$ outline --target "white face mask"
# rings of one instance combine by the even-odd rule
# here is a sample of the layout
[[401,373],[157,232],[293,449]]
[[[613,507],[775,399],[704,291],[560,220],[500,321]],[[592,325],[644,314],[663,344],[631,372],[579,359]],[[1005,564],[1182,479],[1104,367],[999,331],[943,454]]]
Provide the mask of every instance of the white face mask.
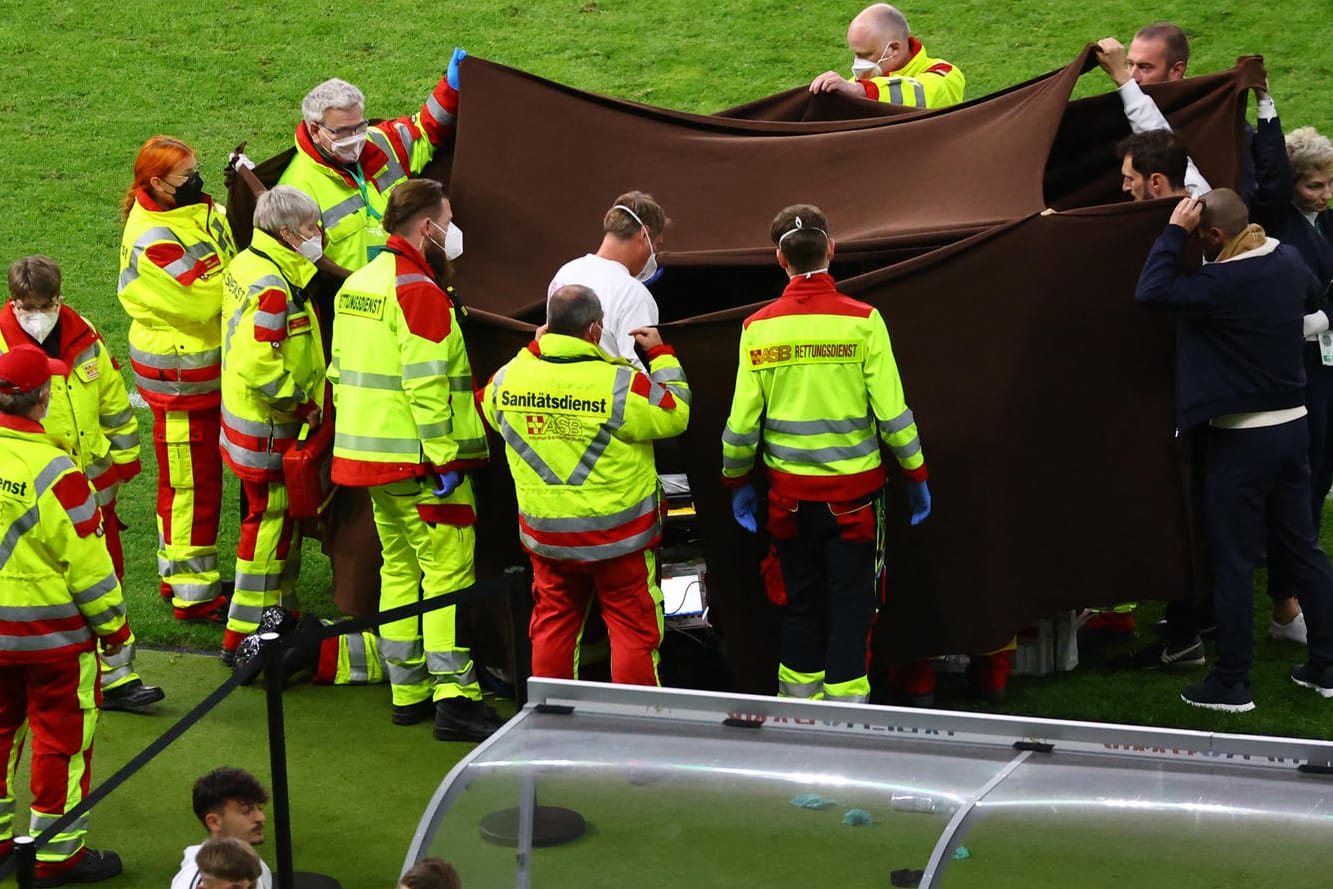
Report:
[[305,258],[312,263],[318,261],[323,255],[323,238],[322,233],[305,239],[296,247],[296,251]]
[[882,55],[877,62],[855,57],[852,64],[853,78],[859,80],[869,79],[875,76],[881,76],[883,72],[880,68],[880,64],[888,58],[890,45],[886,44]]
[[631,208],[617,203],[612,209],[621,209],[640,225],[648,244],[650,251],[650,255],[643,268],[634,277],[640,282],[646,285],[655,282],[661,275],[662,271],[659,267],[656,259],[655,250],[653,246],[651,233],[638,215]]
[[463,252],[463,234],[460,227],[455,223],[451,223],[446,232],[443,248],[447,259],[453,261],[459,258]]
[[49,336],[59,319],[59,307],[57,306],[52,309],[36,312],[21,312],[15,309],[16,314],[20,327],[37,341],[42,343]]
[[356,135],[343,138],[331,142],[331,153],[338,159],[348,163],[354,163],[358,161],[368,137],[365,133]]

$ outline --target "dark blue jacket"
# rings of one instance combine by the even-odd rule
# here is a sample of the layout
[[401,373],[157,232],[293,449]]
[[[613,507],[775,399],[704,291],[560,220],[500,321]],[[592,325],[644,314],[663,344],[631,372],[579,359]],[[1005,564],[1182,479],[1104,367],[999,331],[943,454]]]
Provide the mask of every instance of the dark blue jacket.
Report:
[[1156,240],[1140,275],[1135,297],[1142,304],[1174,311],[1180,315],[1177,350],[1177,424],[1183,431],[1221,415],[1286,409],[1302,406],[1306,379],[1302,359],[1302,319],[1308,308],[1319,303],[1321,288],[1294,248],[1273,243],[1224,262],[1207,264],[1192,275],[1178,275],[1179,254],[1189,235],[1182,227],[1172,224]]
[[1295,180],[1290,163],[1279,118],[1268,121],[1259,121],[1252,147],[1255,164],[1256,189],[1249,203],[1252,221],[1262,226],[1268,235],[1296,248],[1322,286],[1326,287],[1333,279],[1333,211],[1326,210],[1317,215],[1315,226],[1292,203]]

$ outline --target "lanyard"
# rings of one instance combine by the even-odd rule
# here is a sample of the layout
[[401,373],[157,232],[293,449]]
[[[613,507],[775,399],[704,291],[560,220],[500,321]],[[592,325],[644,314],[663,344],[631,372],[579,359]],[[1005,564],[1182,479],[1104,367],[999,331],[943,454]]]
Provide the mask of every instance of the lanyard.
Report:
[[359,190],[368,214],[372,219],[378,221],[382,219],[382,215],[372,206],[369,200],[367,185],[364,176],[361,171],[361,166],[359,161],[348,169],[349,174],[353,179]]
[[287,286],[293,300],[297,306],[303,308],[309,296],[303,287],[297,285],[286,276],[281,267],[273,258],[252,245],[249,249],[256,255],[266,260],[272,264]]

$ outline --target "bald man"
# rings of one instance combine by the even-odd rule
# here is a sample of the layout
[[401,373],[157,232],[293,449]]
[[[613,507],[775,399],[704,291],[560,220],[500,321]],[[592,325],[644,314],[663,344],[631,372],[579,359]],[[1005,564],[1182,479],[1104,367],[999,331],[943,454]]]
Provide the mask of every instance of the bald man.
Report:
[[815,78],[808,89],[813,93],[841,93],[848,96],[919,108],[939,108],[959,103],[963,98],[965,79],[961,70],[944,60],[929,57],[922,43],[911,35],[907,19],[896,7],[881,3],[864,8],[849,24],[846,43],[853,54],[852,78],[846,78],[838,71],[828,71]]
[[[1135,291],[1138,303],[1178,313],[1177,427],[1184,432],[1201,426],[1205,443],[1203,500],[1214,586],[1218,663],[1203,682],[1185,688],[1180,697],[1189,705],[1231,713],[1255,710],[1249,682],[1253,629],[1253,573],[1266,548],[1270,566],[1284,572],[1298,592],[1308,628],[1308,661],[1291,670],[1292,682],[1333,699],[1333,573],[1318,543],[1309,506],[1310,490],[1302,344],[1305,316],[1322,308],[1322,289],[1295,249],[1266,236],[1261,227],[1250,223],[1244,201],[1231,189],[1216,189],[1200,199],[1186,197],[1177,205],[1163,234],[1154,242]],[[1179,274],[1180,253],[1191,234],[1196,232],[1209,263],[1193,274]]]

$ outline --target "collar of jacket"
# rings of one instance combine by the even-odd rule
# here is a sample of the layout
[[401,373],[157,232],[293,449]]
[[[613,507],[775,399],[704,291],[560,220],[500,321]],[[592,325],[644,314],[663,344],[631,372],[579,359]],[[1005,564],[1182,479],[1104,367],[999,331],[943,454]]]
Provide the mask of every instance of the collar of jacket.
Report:
[[[302,121],[297,124],[295,135],[295,144],[297,149],[330,175],[339,177],[350,187],[355,188],[359,187],[347,168],[337,165],[327,158],[310,136],[306,124]],[[368,127],[367,140],[357,161],[361,166],[362,174],[369,188],[373,178],[366,174],[366,170],[380,171],[388,161],[384,152],[370,140]]]
[[783,292],[781,298],[803,299],[811,296],[836,292],[835,282],[832,276],[826,272],[822,272],[806,277],[803,273],[791,278]]
[[420,273],[426,276],[442,290],[444,289],[437,280],[433,271],[422,253],[403,237],[396,235],[390,235],[386,243],[386,252],[415,266]]
[[183,216],[195,215],[196,211],[202,210],[205,218],[209,215],[214,205],[211,195],[204,193],[200,202],[169,208],[164,208],[155,201],[147,189],[141,188],[136,193],[136,202],[145,210],[153,213],[170,214],[179,214]]
[[[58,357],[68,364],[98,339],[98,335],[81,315],[67,305],[62,304],[58,324],[60,336]],[[0,335],[8,348],[27,343],[45,350],[45,344],[39,343],[22,329],[14,312],[11,298],[0,310]]]
[[906,64],[900,68],[885,74],[886,77],[903,76],[914,76],[924,71],[927,66],[928,57],[925,52],[923,44],[915,37],[909,37],[908,48],[911,52],[911,56]]
[[315,265],[284,243],[256,227],[252,234],[251,248],[260,253],[277,265],[283,277],[291,284],[304,289],[317,272]]
[[560,361],[596,359],[609,363],[630,366],[628,361],[621,359],[614,359],[606,354],[599,346],[577,337],[547,332],[541,339],[530,344],[529,351],[537,357]]
[[40,422],[22,416],[7,414],[0,414],[0,430],[39,435],[45,436],[44,430]]

